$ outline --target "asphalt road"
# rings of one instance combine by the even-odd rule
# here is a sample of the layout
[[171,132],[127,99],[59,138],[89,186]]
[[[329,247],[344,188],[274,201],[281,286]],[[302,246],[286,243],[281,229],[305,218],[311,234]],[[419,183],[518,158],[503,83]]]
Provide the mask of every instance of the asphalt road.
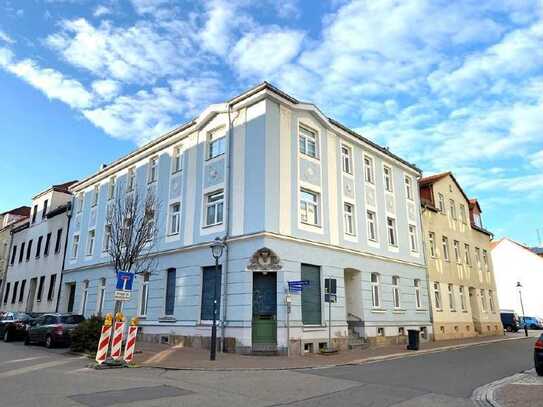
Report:
[[258,406],[349,406],[406,407],[474,406],[470,398],[474,388],[532,367],[531,354],[534,338],[476,346],[458,350],[413,356],[363,365],[312,370],[223,372],[175,371],[142,368],[99,371],[87,368],[89,361],[83,358],[67,355],[63,349],[49,350],[36,346],[26,347],[20,343],[0,343],[0,407],[52,406],[56,407],[75,406],[105,407],[114,405],[123,406]]

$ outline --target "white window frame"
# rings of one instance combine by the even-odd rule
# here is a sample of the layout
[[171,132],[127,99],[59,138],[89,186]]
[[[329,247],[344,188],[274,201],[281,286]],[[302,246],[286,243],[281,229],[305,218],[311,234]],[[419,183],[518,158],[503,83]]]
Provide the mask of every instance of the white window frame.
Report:
[[346,234],[352,236],[356,236],[356,230],[355,221],[356,217],[355,212],[355,208],[353,204],[344,201],[344,229]]
[[99,185],[95,185],[93,189],[93,193],[92,206],[97,206],[99,199],[99,193],[100,187]]
[[[109,249],[110,240],[111,232],[111,225],[109,224],[105,224],[104,226],[104,230],[102,244],[102,251],[103,253],[107,253]],[[109,233],[108,231],[109,228]]]
[[[205,195],[204,204],[204,224],[206,227],[218,225],[223,223],[224,219],[224,189],[218,189]],[[208,209],[214,206],[213,222],[209,222],[208,213]],[[219,206],[222,206],[221,219],[219,220],[218,216],[219,212],[218,210]],[[209,200],[217,196],[222,196],[222,198],[211,201]]]
[[484,269],[487,272],[491,271],[490,270],[489,265],[488,255],[486,250],[484,249],[482,249],[482,253]]
[[484,289],[480,289],[481,304],[481,308],[482,312],[486,312],[486,293]]
[[375,179],[374,162],[373,157],[370,156],[366,154],[364,154],[364,178],[365,182],[374,185],[375,183]]
[[367,210],[366,213],[367,224],[368,240],[375,242],[379,241],[378,240],[377,217],[377,216],[376,212],[371,210]]
[[[169,205],[169,209],[168,234],[171,235],[176,235],[180,233],[181,206],[180,202],[174,202]],[[175,206],[177,206],[177,211],[173,211]],[[207,211],[206,214],[207,216]]]
[[464,253],[465,261],[466,265],[471,266],[471,258],[470,245],[466,243],[464,243]]
[[[315,226],[320,226],[320,194],[305,188],[300,188],[300,195],[299,208],[300,214],[299,218],[301,223],[306,225]],[[311,206],[313,209],[314,218],[312,222],[309,219],[309,210]],[[304,194],[312,195],[315,199],[309,200],[304,198]],[[304,221],[304,213],[306,218]]]
[[442,214],[446,214],[446,210],[445,201],[444,195],[442,193],[438,193],[438,208],[439,210]]
[[410,251],[414,253],[418,252],[417,231],[417,226],[413,224],[409,224],[408,227],[409,233]]
[[[298,129],[298,149],[299,153],[314,159],[319,159],[319,138],[318,133],[319,132],[304,124],[299,124]],[[314,154],[311,154],[309,148],[313,143]]]
[[[392,217],[388,216],[390,217],[387,217],[387,241],[389,246],[394,247],[398,247],[398,239],[397,230],[396,219]],[[389,222],[392,221],[392,224]]]
[[352,175],[353,173],[352,148],[348,146],[345,144],[341,144],[341,153],[342,169],[344,173]]
[[495,306],[494,302],[493,291],[491,290],[490,289],[488,293],[489,297],[489,302],[490,310],[493,314],[495,311]]
[[96,229],[90,229],[87,234],[86,251],[86,256],[92,256],[94,251],[95,244],[96,238]]
[[422,307],[421,284],[421,280],[419,279],[415,279],[414,282],[415,291],[416,307],[417,309],[421,309]]
[[451,311],[456,311],[456,306],[455,297],[454,288],[453,284],[450,284],[449,282],[448,287],[449,307]]
[[449,244],[448,237],[444,236],[442,236],[442,241],[443,259],[446,261],[450,261]]
[[80,192],[77,196],[77,213],[81,213],[83,211],[84,201],[84,192]]
[[404,179],[405,183],[406,198],[409,200],[414,200],[413,189],[413,181],[411,176],[405,175]]
[[[371,273],[370,278],[372,290],[372,308],[377,309],[381,308],[381,302],[380,281],[380,275],[377,273]],[[375,280],[374,282],[374,278],[375,276]]]
[[212,131],[208,132],[206,140],[207,142],[207,149],[206,156],[207,160],[211,160],[217,157],[224,155],[226,150],[226,134],[224,128],[220,128]]
[[430,230],[429,235],[429,247],[430,255],[432,258],[436,258],[437,256],[436,245],[435,236],[435,232],[431,232]]
[[398,276],[392,276],[392,289],[393,301],[393,305],[395,309],[400,309],[401,307],[400,285],[400,277]]
[[393,170],[391,166],[384,164],[383,167],[383,176],[384,188],[386,192],[390,192],[391,194],[394,190],[393,181]]
[[482,269],[481,260],[481,253],[480,248],[476,247],[475,248],[475,256],[477,264],[478,271]]
[[115,176],[111,176],[109,179],[108,190],[108,200],[112,200],[114,198],[115,194],[116,181],[116,177]]
[[438,282],[434,282],[433,284],[433,288],[434,296],[435,306],[437,310],[443,310],[442,305],[443,307],[441,295],[440,283]]
[[138,317],[146,317],[148,309],[149,289],[149,273],[145,273],[141,275],[142,280],[139,298],[138,309]]
[[73,235],[72,242],[71,258],[73,259],[77,259],[78,252],[79,248],[80,236],[78,233]]
[[456,207],[455,201],[453,199],[449,199],[450,212],[452,220],[457,220]]
[[127,176],[127,188],[126,193],[131,192],[135,190],[136,184],[136,167],[134,166],[129,168],[128,167]]
[[85,315],[88,299],[88,293],[89,283],[88,279],[83,281],[82,300],[81,298],[80,313],[81,315]]
[[172,174],[175,174],[181,171],[182,171],[183,167],[183,155],[182,146],[178,145],[173,148],[172,155],[172,161],[171,170]]
[[460,286],[459,289],[460,299],[461,305],[461,309],[462,311],[466,311],[467,310],[466,305],[465,288],[464,286]]
[[453,240],[453,246],[455,255],[455,259],[457,264],[461,264],[462,263],[462,259],[460,247],[460,242],[456,240]]
[[158,178],[158,166],[159,158],[158,156],[154,156],[149,159],[148,166],[148,184],[152,183],[157,182]]
[[105,300],[106,280],[105,278],[100,278],[99,280],[99,284],[97,290],[97,314],[102,314]]
[[460,214],[461,219],[464,224],[467,224],[467,219],[465,205],[463,204],[459,204],[459,208]]

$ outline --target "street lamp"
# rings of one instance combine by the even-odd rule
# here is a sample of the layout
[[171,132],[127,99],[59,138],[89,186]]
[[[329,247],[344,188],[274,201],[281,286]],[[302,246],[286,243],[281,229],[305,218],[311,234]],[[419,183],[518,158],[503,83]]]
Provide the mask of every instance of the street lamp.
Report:
[[216,359],[216,345],[217,329],[216,325],[217,315],[217,277],[219,273],[219,260],[222,255],[225,246],[223,240],[218,237],[216,237],[214,241],[210,244],[210,248],[215,261],[214,291],[213,300],[213,319],[211,339],[210,360],[213,361]]
[[526,322],[524,309],[523,304],[522,293],[521,288],[522,290],[522,286],[520,282],[517,282],[516,288],[517,287],[519,291],[520,302],[521,304],[522,315],[523,313],[522,319],[524,327],[525,335],[527,338],[528,336],[528,330]]

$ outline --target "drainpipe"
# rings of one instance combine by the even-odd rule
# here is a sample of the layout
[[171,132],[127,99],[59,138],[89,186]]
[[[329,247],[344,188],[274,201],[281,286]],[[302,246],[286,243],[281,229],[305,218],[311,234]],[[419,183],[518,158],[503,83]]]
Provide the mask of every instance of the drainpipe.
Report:
[[[68,202],[67,205],[67,223],[64,250],[62,265],[59,281],[59,289],[58,291],[55,312],[59,313],[59,307],[62,290],[63,279],[67,249],[67,247],[69,232],[70,223],[72,215],[72,202]],[[74,197],[73,196],[72,201],[73,201]]]
[[[422,215],[427,209],[421,205],[421,209],[419,212],[418,210],[421,227],[422,241],[422,251],[425,262],[426,279],[427,283],[428,299],[428,305],[430,318],[430,322],[433,330],[433,315],[432,300],[431,283],[429,274],[428,261],[426,246],[426,237],[424,227],[423,219]],[[419,205],[420,203],[420,194],[419,196]]]

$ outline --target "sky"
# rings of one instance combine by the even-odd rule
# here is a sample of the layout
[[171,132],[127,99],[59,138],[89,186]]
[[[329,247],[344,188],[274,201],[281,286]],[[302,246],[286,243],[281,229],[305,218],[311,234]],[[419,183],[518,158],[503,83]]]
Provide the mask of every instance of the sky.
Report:
[[468,195],[480,199],[485,226],[498,237],[507,236],[530,245],[536,245],[538,227],[543,238],[543,0],[436,0],[322,1],[282,0],[211,0],[207,1],[157,0],[0,0],[0,170],[1,176],[0,211],[30,203],[31,197],[49,185],[87,176],[144,143],[195,116],[209,104],[224,101],[265,79],[298,99],[315,103],[322,111],[422,168],[425,175],[452,170]]

